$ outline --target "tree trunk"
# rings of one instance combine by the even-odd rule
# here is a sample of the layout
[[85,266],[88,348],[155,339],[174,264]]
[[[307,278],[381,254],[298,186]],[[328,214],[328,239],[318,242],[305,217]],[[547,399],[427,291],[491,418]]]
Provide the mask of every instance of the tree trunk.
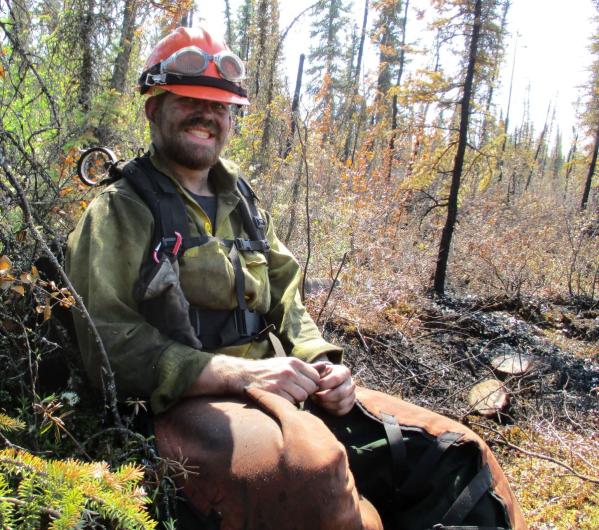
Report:
[[79,94],[78,101],[82,109],[86,114],[89,110],[91,105],[93,78],[93,56],[92,45],[93,27],[95,0],[87,0],[85,3],[85,11],[82,15],[80,27],[80,31],[82,47],[82,59],[79,78]]
[[[494,69],[489,85],[485,106],[484,116],[481,130],[480,141],[481,146],[487,141],[488,137],[489,119],[491,115],[491,109],[497,77],[499,73],[500,61],[501,63],[500,57],[503,49],[503,45],[497,44],[494,51],[493,57]],[[508,0],[504,5],[504,9],[501,20],[500,29],[500,36],[504,35],[506,31],[507,21],[507,17],[510,5]],[[498,42],[502,42],[502,39],[498,39]]]
[[226,30],[226,41],[229,47],[232,48],[234,44],[233,41],[233,29],[231,13],[230,4],[229,0],[225,0],[225,8]]
[[355,106],[356,108],[354,97],[358,90],[359,84],[359,79],[363,57],[364,45],[365,40],[369,9],[369,0],[365,0],[364,8],[363,23],[362,25],[355,72],[353,81],[354,89],[351,94],[350,99],[350,109],[347,121],[349,125],[349,130],[344,145],[343,162],[346,162],[349,157],[352,143],[352,139],[354,135],[357,137],[358,133],[353,123],[353,118],[355,114]]
[[238,29],[238,48],[239,52],[238,54],[241,59],[247,62],[250,54],[250,26],[254,15],[253,6],[253,2],[250,0],[246,0],[239,9],[237,23],[236,25]]
[[475,65],[478,52],[478,44],[481,26],[481,8],[482,0],[476,0],[474,8],[474,20],[470,43],[468,65],[464,85],[464,91],[461,103],[460,124],[457,150],[454,162],[446,222],[442,232],[434,278],[434,292],[440,296],[444,296],[447,267],[451,243],[458,212],[458,198],[467,142],[470,109],[472,96]]
[[287,138],[285,151],[283,156],[284,160],[289,154],[291,150],[296,127],[297,111],[299,107],[299,101],[301,89],[305,55],[301,53],[300,57],[294,93],[291,110],[291,121],[289,134]]
[[501,182],[503,178],[503,174],[504,158],[507,144],[509,121],[511,105],[513,87],[517,50],[517,37],[516,35],[514,54],[512,65],[509,89],[507,106],[504,124],[504,135],[498,163],[499,172],[497,180]]
[[599,149],[599,126],[596,132],[593,149],[593,153],[586,180],[585,184],[580,208],[584,211],[586,209],[590,193],[591,185],[592,181],[595,171]]
[[[391,129],[388,146],[388,156],[387,181],[390,182],[393,163],[393,155],[395,146],[395,142],[398,126],[398,98],[396,94],[392,97],[392,112]],[[399,68],[397,80],[397,87],[400,87],[404,69],[405,57],[405,51],[407,16],[409,4],[409,0],[405,1],[404,15],[401,28],[402,32],[402,38],[399,59]]]
[[532,166],[530,168],[529,174],[525,186],[525,192],[529,188],[532,178],[534,171],[535,166],[539,158],[541,152],[541,148],[544,146],[544,142],[547,131],[549,124],[549,117],[551,110],[551,104],[550,102],[547,112],[545,123],[539,138],[538,143],[536,148]]
[[256,12],[257,12],[257,18],[256,25],[258,33],[256,51],[255,51],[257,59],[254,75],[255,75],[253,92],[252,97],[257,100],[261,85],[261,72],[264,70],[267,63],[267,57],[268,53],[266,48],[268,28],[268,0],[259,0]]
[[572,143],[567,156],[566,163],[566,168],[564,188],[564,197],[567,195],[568,189],[569,178],[571,174],[573,167],[573,161],[577,151],[577,147],[578,133],[573,126],[573,138]]
[[181,18],[180,25],[184,27],[189,27],[189,28],[193,26],[193,17],[194,11],[193,7],[184,12]]
[[123,21],[122,25],[119,46],[119,50],[115,62],[110,86],[119,92],[124,93],[126,85],[126,78],[129,67],[130,58],[133,45],[134,35],[136,27],[136,22],[138,6],[138,0],[126,0],[123,9]]
[[299,203],[299,197],[301,182],[303,161],[300,159],[297,169],[297,174],[292,189],[292,194],[290,204],[290,209],[288,221],[287,232],[284,241],[285,246],[289,246],[293,232],[296,227],[297,208]]
[[364,8],[363,21],[361,31],[356,64],[356,69],[354,75],[354,83],[356,87],[359,86],[359,79],[363,57],[364,45],[366,33],[366,29],[368,20],[369,6],[369,0],[365,0]]

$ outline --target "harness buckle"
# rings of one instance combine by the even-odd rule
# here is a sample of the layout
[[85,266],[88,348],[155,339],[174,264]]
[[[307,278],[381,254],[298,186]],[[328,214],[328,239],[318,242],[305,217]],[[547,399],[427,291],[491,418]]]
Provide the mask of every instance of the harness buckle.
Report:
[[253,250],[252,247],[251,241],[240,238],[236,238],[235,241],[235,245],[238,250],[243,251],[249,251]]
[[265,229],[267,225],[266,221],[260,216],[254,216],[253,219],[255,226],[259,229]]
[[261,314],[255,311],[248,309],[243,310],[238,307],[234,310],[235,326],[239,336],[243,338],[250,337],[259,336],[263,329],[263,323]]

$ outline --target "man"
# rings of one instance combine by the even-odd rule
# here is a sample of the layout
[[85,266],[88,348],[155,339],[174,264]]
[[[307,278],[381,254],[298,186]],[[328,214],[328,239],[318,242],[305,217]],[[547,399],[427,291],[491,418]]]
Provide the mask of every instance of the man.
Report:
[[[120,397],[148,398],[154,415],[157,446],[162,455],[182,458],[198,472],[179,482],[205,528],[382,529],[381,518],[366,497],[374,503],[388,528],[425,528],[461,524],[524,528],[518,508],[493,457],[477,436],[447,419],[362,388],[358,407],[350,370],[341,364],[341,348],[324,341],[298,297],[299,264],[277,238],[269,214],[257,211],[235,165],[218,158],[232,129],[231,105],[250,104],[240,82],[245,74],[242,62],[204,29],[179,28],[161,41],[149,57],[140,80],[140,90],[149,96],[144,105],[153,141],[148,154],[124,167],[123,177],[95,198],[69,240],[68,273],[87,305],[108,352]],[[82,320],[76,319],[78,337],[86,370],[95,386],[101,386],[101,366],[96,348]],[[398,415],[411,416],[410,430],[399,429]],[[493,481],[503,503],[489,492]],[[311,413],[296,410],[301,402]],[[432,472],[438,479],[428,484]]]

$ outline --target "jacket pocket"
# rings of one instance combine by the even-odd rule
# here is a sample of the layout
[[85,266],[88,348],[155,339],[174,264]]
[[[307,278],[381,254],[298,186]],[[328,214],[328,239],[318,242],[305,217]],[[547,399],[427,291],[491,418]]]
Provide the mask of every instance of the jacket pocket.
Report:
[[237,304],[235,293],[234,270],[229,258],[227,249],[217,240],[211,240],[203,245],[189,249],[184,255],[180,265],[180,282],[184,293],[190,304],[199,306],[208,309],[233,309]]
[[264,314],[269,310],[270,304],[270,290],[268,272],[268,263],[266,258],[262,252],[242,252],[241,255],[242,265],[244,270],[245,286],[245,297],[249,308]]

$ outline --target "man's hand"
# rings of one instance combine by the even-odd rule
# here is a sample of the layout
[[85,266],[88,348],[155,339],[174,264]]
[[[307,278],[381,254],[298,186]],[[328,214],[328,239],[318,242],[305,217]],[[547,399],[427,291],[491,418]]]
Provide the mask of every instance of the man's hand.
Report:
[[320,388],[321,375],[315,366],[293,357],[263,359],[259,360],[245,359],[222,355],[216,355],[209,362],[187,392],[186,396],[201,395],[220,395],[224,394],[241,395],[246,386],[253,385],[281,396],[295,404],[305,400]]
[[312,365],[320,374],[319,389],[312,397],[317,404],[332,414],[340,416],[347,414],[352,408],[355,402],[355,385],[352,379],[350,369],[346,366],[324,362],[317,362]]

